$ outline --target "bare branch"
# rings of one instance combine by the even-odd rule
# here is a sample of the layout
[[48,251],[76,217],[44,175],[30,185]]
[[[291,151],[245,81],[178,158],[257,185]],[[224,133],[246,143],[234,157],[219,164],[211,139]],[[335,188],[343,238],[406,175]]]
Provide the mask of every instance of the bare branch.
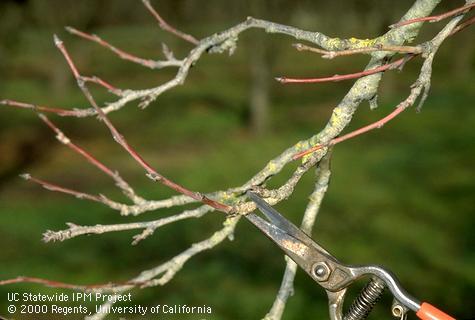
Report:
[[64,241],[81,235],[94,234],[101,234],[111,232],[123,231],[137,229],[145,229],[141,234],[134,236],[132,244],[135,245],[149,236],[158,228],[171,223],[190,218],[199,218],[208,212],[212,211],[214,209],[206,205],[192,210],[186,210],[179,214],[174,215],[156,220],[143,222],[104,225],[86,226],[82,226],[70,223],[67,224],[69,228],[64,230],[54,231],[49,230],[44,233],[43,238],[44,242],[57,241]]
[[383,52],[387,51],[388,52],[418,54],[422,53],[422,48],[417,46],[384,46],[360,48],[348,50],[336,51],[332,51],[324,50],[298,43],[292,45],[299,51],[308,51],[318,53],[322,55],[322,58],[331,59],[341,56],[345,56],[364,53]]
[[409,55],[391,63],[385,64],[372,69],[366,70],[360,72],[342,75],[335,75],[330,77],[316,78],[294,78],[280,77],[274,78],[279,82],[284,84],[293,83],[310,83],[333,82],[337,82],[345,80],[355,79],[374,74],[383,72],[389,70],[396,69],[401,67],[408,61],[414,57],[414,55]]
[[55,113],[61,116],[77,116],[77,112],[74,110],[69,110],[58,108],[43,106],[32,104],[20,102],[13,100],[6,99],[0,101],[0,105],[10,106],[13,107],[25,109],[31,109],[43,112]]
[[147,59],[140,58],[136,56],[117,48],[109,43],[98,36],[93,34],[89,34],[69,26],[65,28],[69,33],[73,34],[87,40],[97,43],[102,46],[112,51],[121,58],[144,66],[153,69],[159,69],[167,67],[178,67],[182,65],[183,61],[175,59],[172,55],[168,55],[165,53],[167,60],[162,61],[158,61]]
[[63,187],[53,183],[33,177],[29,174],[26,173],[21,175],[22,178],[28,181],[30,181],[40,185],[44,188],[50,191],[58,192],[68,194],[73,196],[79,199],[85,199],[105,204],[107,204],[108,199],[101,195],[94,195],[78,191],[68,188]]
[[40,284],[44,285],[48,287],[58,288],[73,289],[78,289],[83,290],[88,289],[101,288],[110,286],[110,284],[105,284],[89,285],[85,286],[74,284],[67,283],[51,280],[33,277],[20,276],[13,279],[4,280],[0,280],[0,286],[11,284],[20,283],[33,283]]
[[427,21],[432,22],[437,22],[450,17],[461,14],[464,14],[471,10],[475,7],[475,1],[474,3],[470,3],[463,6],[447,12],[439,15],[430,16],[426,17],[420,17],[408,20],[404,20],[395,24],[391,25],[390,28],[395,28],[415,23],[419,22],[423,22]]
[[473,16],[457,26],[451,33],[450,35],[453,35],[457,33],[474,24],[475,24],[475,16]]
[[196,45],[200,42],[194,37],[178,30],[173,27],[166,22],[151,5],[149,0],[142,0],[142,1],[145,6],[149,11],[155,18],[159,24],[160,28],[171,33],[184,40]]

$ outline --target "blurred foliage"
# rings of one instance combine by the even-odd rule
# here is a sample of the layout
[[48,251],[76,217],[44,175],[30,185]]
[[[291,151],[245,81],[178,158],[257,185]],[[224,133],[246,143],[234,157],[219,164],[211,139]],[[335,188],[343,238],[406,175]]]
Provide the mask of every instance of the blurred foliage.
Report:
[[[332,180],[313,236],[343,261],[356,264],[379,263],[393,270],[412,294],[439,305],[461,318],[474,317],[475,281],[474,191],[475,121],[475,91],[473,30],[469,29],[446,42],[435,59],[432,93],[420,115],[411,109],[381,129],[334,147]],[[54,140],[54,136],[27,110],[0,109],[0,239],[2,246],[0,277],[4,279],[24,274],[75,283],[122,282],[184,250],[192,243],[209,236],[224,219],[215,212],[199,220],[186,221],[165,227],[135,247],[130,246],[132,232],[76,238],[62,243],[41,243],[41,232],[65,228],[65,221],[88,225],[155,219],[178,211],[174,208],[127,219],[103,206],[52,193],[20,180],[17,175],[23,172],[92,193],[103,193],[122,199],[109,180]],[[271,132],[257,138],[250,133],[248,102],[250,77],[249,60],[253,48],[250,34],[243,34],[235,56],[213,55],[203,57],[193,69],[185,85],[163,95],[145,111],[138,110],[133,102],[111,118],[143,155],[164,174],[193,189],[205,192],[239,185],[286,147],[319,131],[352,82],[284,87],[271,80]],[[191,47],[161,31],[138,1],[0,1],[0,97],[54,106],[85,107],[85,102],[52,42],[53,32],[61,35],[83,73],[97,75],[122,88],[151,87],[172,77],[175,70],[150,71],[121,60],[96,45],[65,34],[62,25],[72,25],[100,35],[117,46],[144,57],[159,58],[162,40],[181,58]],[[213,306],[212,319],[254,319],[262,317],[272,304],[285,265],[280,251],[245,221],[236,229],[236,238],[192,259],[169,285],[133,291],[133,302],[151,306],[158,303]],[[405,12],[413,1],[277,1],[266,1],[263,18],[342,36],[376,36]],[[70,137],[127,178],[144,197],[161,199],[172,192],[149,181],[142,172],[112,140],[103,126],[94,119],[69,119],[52,117]],[[248,1],[152,1],[169,22],[199,37],[227,28],[249,15]],[[271,34],[263,39],[273,50],[270,75],[304,76],[340,74],[361,70],[367,60],[366,56],[324,60],[309,53],[297,53],[290,45],[295,40]],[[397,102],[406,97],[421,61],[407,65],[403,73],[391,72],[385,75],[380,94],[380,107],[373,111],[362,105],[348,131],[374,121],[389,113]],[[327,311],[325,292],[300,272],[295,283],[296,290],[285,313],[285,319],[325,318]],[[314,174],[308,172],[290,199],[277,207],[298,223],[312,188]],[[7,291],[60,292],[33,284],[0,287],[0,315],[5,314]],[[390,296],[386,294],[385,303],[370,319],[389,319]],[[426,25],[420,39],[429,39],[442,23]],[[271,182],[272,187],[286,180],[293,168],[288,168]],[[101,103],[114,98],[100,90],[93,91]]]

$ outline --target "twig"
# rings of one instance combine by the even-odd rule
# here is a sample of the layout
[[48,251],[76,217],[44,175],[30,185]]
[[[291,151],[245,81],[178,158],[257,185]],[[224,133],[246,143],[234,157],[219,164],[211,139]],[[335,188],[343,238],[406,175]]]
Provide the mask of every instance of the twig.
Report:
[[0,105],[4,105],[18,108],[29,109],[37,110],[37,111],[53,113],[57,114],[61,116],[76,116],[77,112],[74,110],[70,110],[58,108],[43,106],[15,101],[15,100],[6,99],[0,101]]
[[312,83],[331,82],[335,82],[352,79],[355,79],[374,74],[394,69],[399,68],[414,57],[414,55],[409,55],[405,57],[395,61],[372,69],[366,70],[360,72],[342,75],[335,75],[330,77],[316,78],[294,78],[280,77],[274,78],[279,82],[284,84],[293,83]]
[[359,48],[347,50],[337,51],[330,51],[305,45],[300,43],[296,43],[292,45],[299,51],[308,51],[317,53],[322,54],[322,58],[331,59],[341,56],[345,56],[364,53],[380,52],[384,51],[402,53],[418,54],[422,53],[422,48],[415,46],[390,46],[392,45],[382,46],[382,45],[374,47]]
[[105,88],[112,93],[120,97],[123,93],[122,90],[115,87],[109,83],[103,80],[96,76],[88,77],[90,76],[82,76],[83,81],[88,82],[95,83]]
[[423,22],[427,21],[432,22],[437,22],[442,20],[456,15],[463,14],[471,10],[475,7],[475,3],[471,3],[439,15],[430,16],[426,17],[420,17],[408,20],[404,20],[390,26],[390,28],[395,28],[415,23],[419,22]]
[[80,285],[67,283],[51,280],[41,278],[33,277],[20,276],[12,279],[4,280],[0,280],[0,286],[18,283],[33,283],[40,284],[44,285],[48,287],[58,288],[71,289],[76,289],[74,290],[80,289],[82,290],[100,288],[109,287],[111,284],[102,284],[84,285]]
[[475,16],[473,16],[457,26],[451,33],[450,36],[451,36],[457,33],[474,24],[475,22]]
[[121,58],[144,66],[153,69],[160,69],[166,67],[179,67],[184,62],[180,60],[176,60],[172,55],[166,55],[167,60],[163,61],[158,61],[147,59],[140,58],[134,55],[117,48],[109,43],[98,36],[93,34],[89,34],[85,32],[76,29],[69,26],[64,28],[70,33],[80,37],[87,40],[97,43],[102,46],[112,51]]
[[149,236],[158,228],[171,223],[190,218],[199,218],[208,212],[213,210],[213,208],[206,206],[202,206],[192,210],[187,210],[175,215],[151,221],[106,225],[84,226],[68,223],[68,229],[57,231],[47,230],[43,235],[43,240],[46,242],[64,241],[78,236],[90,234],[99,234],[138,229],[144,229],[144,232],[138,235],[134,236],[132,244],[135,245]]
[[158,13],[153,7],[148,0],[142,0],[142,1],[145,6],[155,18],[159,24],[160,28],[173,34],[180,38],[193,44],[197,44],[200,42],[196,38],[191,35],[190,35],[178,30],[167,23]]
[[28,181],[31,181],[40,185],[44,188],[48,190],[67,194],[72,195],[79,199],[85,199],[105,204],[107,200],[104,196],[94,195],[78,191],[60,186],[56,184],[47,181],[32,177],[30,174],[25,173],[19,176]]

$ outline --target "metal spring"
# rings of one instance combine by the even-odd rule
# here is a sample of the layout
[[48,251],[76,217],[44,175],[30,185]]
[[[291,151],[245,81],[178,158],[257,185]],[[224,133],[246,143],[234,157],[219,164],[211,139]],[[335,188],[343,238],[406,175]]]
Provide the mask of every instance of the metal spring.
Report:
[[369,314],[374,306],[380,298],[386,286],[384,282],[376,278],[372,278],[368,283],[362,290],[359,295],[355,298],[348,311],[343,318],[345,320],[361,320],[366,319]]

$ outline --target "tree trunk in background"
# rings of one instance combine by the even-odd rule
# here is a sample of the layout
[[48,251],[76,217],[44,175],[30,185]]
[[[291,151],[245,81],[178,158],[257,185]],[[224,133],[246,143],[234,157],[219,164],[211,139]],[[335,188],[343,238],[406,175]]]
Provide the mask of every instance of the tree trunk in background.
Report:
[[[252,35],[250,53],[251,83],[249,104],[250,110],[250,120],[253,133],[257,135],[262,135],[269,129],[269,111],[270,89],[270,66],[267,53],[268,49],[264,43],[264,38],[265,34],[261,32],[257,32]],[[251,14],[254,16],[259,17],[265,12],[265,3],[262,2],[252,1],[250,7]]]
[[251,73],[250,104],[251,124],[253,132],[260,135],[266,132],[269,126],[269,113],[270,79],[269,64],[266,58],[266,53],[267,49],[262,40],[262,34],[258,34],[258,36],[254,37],[252,46],[251,63]]

